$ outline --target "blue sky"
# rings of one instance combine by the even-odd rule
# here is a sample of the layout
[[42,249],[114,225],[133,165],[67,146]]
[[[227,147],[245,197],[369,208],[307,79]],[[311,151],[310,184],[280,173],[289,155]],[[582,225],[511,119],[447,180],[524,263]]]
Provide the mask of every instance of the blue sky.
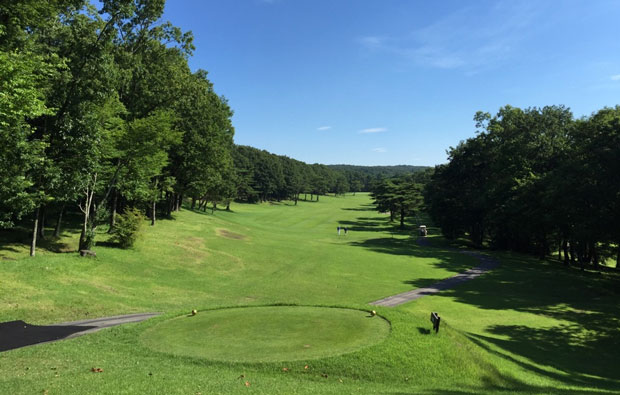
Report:
[[310,163],[374,165],[435,165],[446,161],[446,149],[475,134],[473,116],[478,109],[494,113],[505,104],[522,107],[564,104],[578,117],[620,102],[620,1],[534,0],[528,1],[286,0],[168,0],[164,19],[194,33],[196,48],[189,66],[207,70],[217,92],[227,97],[234,112],[235,142],[263,149]]

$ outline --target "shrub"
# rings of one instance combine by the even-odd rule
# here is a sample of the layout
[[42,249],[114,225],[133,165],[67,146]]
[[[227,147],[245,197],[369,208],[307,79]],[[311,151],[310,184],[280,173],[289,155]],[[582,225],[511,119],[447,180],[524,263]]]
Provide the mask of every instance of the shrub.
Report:
[[91,250],[95,244],[95,238],[96,234],[95,233],[92,229],[88,229],[85,234],[84,239],[83,245],[82,245],[81,249],[87,250]]
[[121,248],[128,248],[132,247],[138,238],[143,228],[145,218],[141,211],[135,208],[126,209],[124,213],[117,216],[117,220],[112,232],[113,235],[112,240],[116,241],[120,244]]

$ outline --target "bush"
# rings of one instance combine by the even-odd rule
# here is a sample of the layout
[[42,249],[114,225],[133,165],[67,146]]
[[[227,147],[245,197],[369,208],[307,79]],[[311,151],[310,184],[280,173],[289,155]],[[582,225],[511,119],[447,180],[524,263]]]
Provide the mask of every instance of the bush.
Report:
[[91,250],[95,244],[95,238],[96,234],[95,233],[92,229],[88,229],[85,234],[83,244],[80,249],[89,250]]
[[116,241],[120,244],[121,248],[128,248],[132,247],[138,238],[143,228],[145,217],[140,210],[134,208],[125,210],[124,214],[119,214],[115,225],[112,231],[113,236],[112,240]]

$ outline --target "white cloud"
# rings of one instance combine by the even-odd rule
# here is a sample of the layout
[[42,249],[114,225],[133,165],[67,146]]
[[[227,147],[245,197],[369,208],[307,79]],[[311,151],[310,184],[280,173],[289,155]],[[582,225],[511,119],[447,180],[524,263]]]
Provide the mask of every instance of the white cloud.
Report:
[[382,44],[384,43],[384,39],[380,37],[374,36],[366,36],[368,37],[364,37],[359,40],[362,45],[368,48],[372,49],[376,49],[381,48]]
[[359,133],[364,134],[379,133],[386,132],[387,130],[387,128],[379,127],[381,128],[369,128],[359,131]]
[[320,131],[324,131],[328,130],[332,128],[331,126],[320,126],[322,127],[318,127],[317,130]]
[[616,81],[620,81],[620,74],[615,74],[617,75],[613,75],[609,78],[611,78],[611,80]]
[[483,69],[495,66],[517,55],[520,44],[531,35],[538,18],[545,13],[543,9],[524,1],[500,1],[486,13],[481,13],[479,7],[472,3],[440,18],[428,25],[399,36],[368,36],[359,40],[362,46],[368,50],[394,55],[417,65],[441,69],[464,69],[468,71]]
[[382,147],[380,147],[372,149],[373,152],[382,153],[388,152],[387,151],[387,149]]

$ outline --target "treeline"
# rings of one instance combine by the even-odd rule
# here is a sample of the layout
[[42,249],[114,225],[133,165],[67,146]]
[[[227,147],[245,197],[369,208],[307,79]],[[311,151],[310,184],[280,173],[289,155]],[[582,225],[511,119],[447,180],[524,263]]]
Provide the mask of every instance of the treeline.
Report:
[[149,214],[154,225],[157,211],[169,212],[178,208],[183,197],[205,197],[226,196],[232,189],[224,182],[233,171],[232,151],[233,141],[232,112],[225,99],[217,95],[205,71],[190,72],[187,61],[193,52],[192,35],[166,22],[160,22],[165,0],[103,0],[98,10],[88,0],[21,0],[0,3],[0,189],[0,227],[12,227],[18,221],[33,218],[32,256],[35,251],[37,235],[44,236],[44,220],[54,214],[59,232],[64,210],[78,206],[83,216],[79,248],[88,249],[93,244],[97,225],[107,222],[114,228],[116,212],[132,207],[149,207]]
[[351,191],[355,192],[360,190],[358,185],[349,183],[344,173],[332,169],[328,166],[319,164],[308,164],[285,156],[277,155],[251,147],[238,145],[234,147],[233,155],[236,174],[236,196],[238,200],[252,203],[271,200],[281,200],[290,199],[297,203],[302,193],[307,198],[319,200],[319,196],[327,193],[342,194]]
[[488,242],[492,247],[539,254],[542,258],[556,250],[567,265],[574,261],[583,265],[599,265],[603,259],[614,257],[620,268],[620,107],[605,108],[588,117],[575,120],[569,109],[561,106],[521,109],[506,105],[494,116],[480,112],[475,115],[477,135],[449,150],[449,163],[438,166],[427,188],[425,198],[431,215],[446,236],[453,238],[467,235],[476,246]]
[[352,191],[359,191],[368,192],[372,191],[375,185],[385,179],[401,177],[427,170],[430,167],[422,166],[401,165],[391,166],[362,166],[339,164],[337,165],[327,165],[331,169],[343,173]]

